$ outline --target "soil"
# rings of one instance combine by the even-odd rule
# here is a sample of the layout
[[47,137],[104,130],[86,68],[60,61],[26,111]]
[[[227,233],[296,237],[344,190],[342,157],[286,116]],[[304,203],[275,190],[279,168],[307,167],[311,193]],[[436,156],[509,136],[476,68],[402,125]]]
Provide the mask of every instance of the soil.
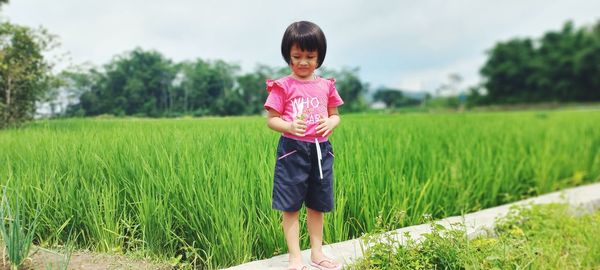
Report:
[[[164,264],[153,263],[146,260],[138,260],[119,255],[111,255],[94,253],[90,252],[81,251],[77,252],[73,252],[67,269],[72,270],[114,270],[118,269],[145,270],[168,270],[173,269],[170,265]],[[41,249],[37,247],[32,247],[29,258],[23,264],[19,269],[22,270],[47,270],[64,269],[60,266],[65,263],[63,255],[45,249]],[[0,270],[10,270],[10,264],[5,254],[3,247],[0,251],[0,264]]]

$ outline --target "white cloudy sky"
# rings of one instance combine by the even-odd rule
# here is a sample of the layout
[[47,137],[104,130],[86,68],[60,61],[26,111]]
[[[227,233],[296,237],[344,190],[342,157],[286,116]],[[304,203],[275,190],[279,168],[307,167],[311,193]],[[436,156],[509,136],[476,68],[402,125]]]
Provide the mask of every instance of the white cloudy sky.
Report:
[[380,0],[358,1],[332,1],[314,0],[296,1],[270,0],[258,1],[208,0],[204,1],[178,0],[167,1],[115,0],[94,1],[90,0],[12,0],[1,11],[2,16],[12,22],[34,27],[41,25],[60,37],[62,50],[69,52],[74,63],[90,62],[96,65],[104,65],[113,57],[137,47],[157,50],[175,61],[196,59],[219,59],[240,64],[244,71],[250,71],[259,63],[275,66],[284,65],[279,49],[282,33],[290,23],[299,20],[310,20],[321,26],[328,38],[328,51],[324,66],[336,69],[344,67],[360,67],[360,77],[375,87],[383,85],[416,91],[421,90],[432,91],[452,73],[457,73],[465,78],[464,86],[479,82],[478,70],[485,61],[485,51],[493,46],[495,42],[516,37],[538,37],[548,30],[559,30],[567,19],[574,21],[576,26],[589,25],[600,19],[600,1],[505,0],[501,1],[468,0],[462,1],[396,1]]

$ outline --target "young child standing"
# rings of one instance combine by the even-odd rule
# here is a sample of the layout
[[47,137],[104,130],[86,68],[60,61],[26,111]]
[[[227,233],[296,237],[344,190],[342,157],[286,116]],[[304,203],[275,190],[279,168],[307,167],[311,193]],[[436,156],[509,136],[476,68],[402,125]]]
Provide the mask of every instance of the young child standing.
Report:
[[283,57],[291,69],[291,74],[277,80],[267,80],[268,97],[264,106],[268,113],[268,127],[282,134],[278,142],[272,202],[272,208],[282,211],[283,219],[282,223],[289,253],[289,269],[307,270],[303,264],[299,244],[299,211],[304,203],[307,210],[307,226],[310,238],[311,250],[311,265],[320,269],[341,269],[341,264],[325,256],[322,251],[323,213],[333,211],[333,171],[334,153],[328,137],[341,121],[337,108],[344,103],[336,89],[334,79],[322,79],[313,72],[322,65],[326,52],[326,39],[322,31],[315,23],[300,21],[291,24],[286,30],[282,39],[281,50]]

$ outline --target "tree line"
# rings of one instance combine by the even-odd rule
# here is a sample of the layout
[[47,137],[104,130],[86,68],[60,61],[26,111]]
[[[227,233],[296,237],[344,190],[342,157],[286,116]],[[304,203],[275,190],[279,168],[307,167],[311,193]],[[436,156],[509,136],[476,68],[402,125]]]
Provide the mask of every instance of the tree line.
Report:
[[471,88],[469,95],[470,101],[475,104],[497,104],[546,102],[583,102],[600,100],[600,20],[593,25],[576,28],[572,22],[565,23],[561,30],[546,32],[540,39],[524,38],[516,38],[503,42],[497,43],[488,53],[488,58],[480,72],[484,80],[481,85]]
[[[223,116],[228,115],[253,115],[262,113],[267,94],[265,80],[276,78],[289,74],[289,69],[285,67],[271,67],[264,65],[257,66],[254,71],[242,74],[238,65],[219,60],[210,61],[199,59],[175,63],[157,51],[138,48],[116,57],[100,69],[96,68],[78,72],[70,71],[63,72],[60,76],[64,88],[73,95],[79,96],[79,103],[69,106],[66,113],[69,116],[91,116],[103,114],[122,116],[127,115],[149,117],[170,117],[184,115],[204,116],[211,115]],[[363,96],[368,86],[359,78],[357,69],[343,69],[339,71],[327,69],[320,70],[323,77],[335,77],[339,91],[346,103],[343,110],[348,111],[359,111],[367,108]]]

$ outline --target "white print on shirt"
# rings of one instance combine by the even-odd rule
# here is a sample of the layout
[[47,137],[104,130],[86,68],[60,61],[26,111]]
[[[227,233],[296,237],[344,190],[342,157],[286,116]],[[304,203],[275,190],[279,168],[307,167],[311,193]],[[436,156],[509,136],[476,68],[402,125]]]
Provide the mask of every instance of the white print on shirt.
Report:
[[318,123],[318,122],[321,117],[319,114],[312,114],[310,115],[309,115],[307,119],[305,119],[307,125],[309,124],[313,124]]
[[[319,106],[320,102],[318,98],[314,97],[299,97],[291,101],[293,110],[293,118],[301,117],[306,111],[311,112],[315,112]],[[318,122],[321,117],[319,114],[311,114],[309,115],[305,115],[306,124],[313,124]]]

